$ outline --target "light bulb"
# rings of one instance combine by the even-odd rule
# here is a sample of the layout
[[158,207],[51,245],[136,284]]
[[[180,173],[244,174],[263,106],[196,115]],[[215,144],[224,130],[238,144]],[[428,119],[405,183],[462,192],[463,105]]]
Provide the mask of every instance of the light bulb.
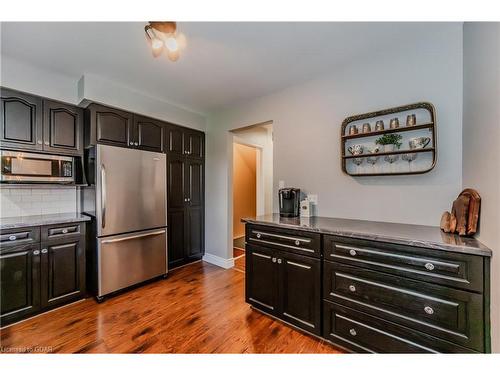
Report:
[[153,50],[161,50],[163,48],[163,44],[162,40],[158,39],[159,38],[156,38],[152,39],[152,46]]
[[186,36],[181,32],[177,33],[176,34],[176,39],[179,51],[180,50],[186,49],[185,48],[187,44]]
[[168,50],[172,52],[174,52],[178,50],[178,44],[176,39],[172,35],[165,40],[165,45]]

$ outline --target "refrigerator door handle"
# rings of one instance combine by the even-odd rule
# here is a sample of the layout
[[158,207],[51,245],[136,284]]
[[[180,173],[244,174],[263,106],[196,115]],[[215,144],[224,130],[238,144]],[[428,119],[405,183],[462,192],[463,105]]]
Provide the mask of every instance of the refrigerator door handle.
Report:
[[166,233],[165,229],[157,231],[143,234],[130,236],[119,238],[108,240],[104,240],[103,239],[102,244],[114,243],[139,238],[151,236],[158,235]]
[[101,225],[103,229],[105,227],[106,211],[106,172],[104,164],[101,164]]

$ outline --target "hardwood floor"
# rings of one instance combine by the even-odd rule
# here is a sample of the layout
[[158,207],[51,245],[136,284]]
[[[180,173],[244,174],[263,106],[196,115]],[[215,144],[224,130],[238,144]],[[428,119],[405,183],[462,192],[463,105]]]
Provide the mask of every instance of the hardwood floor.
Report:
[[3,352],[18,348],[48,347],[48,352],[69,353],[280,353],[340,353],[334,347],[323,341],[294,330],[286,325],[252,309],[244,301],[244,273],[232,269],[226,270],[203,262],[200,262],[172,271],[167,279],[154,282],[114,297],[100,304],[91,299],[62,308],[0,330],[0,344]]

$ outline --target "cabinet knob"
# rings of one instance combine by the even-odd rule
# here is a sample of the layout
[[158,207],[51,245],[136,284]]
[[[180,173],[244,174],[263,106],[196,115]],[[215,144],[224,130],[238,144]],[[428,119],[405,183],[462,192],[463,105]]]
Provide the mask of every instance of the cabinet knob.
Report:
[[139,145],[138,142],[135,142],[134,145],[137,146]]
[[295,244],[296,246],[300,246],[301,242],[299,240],[295,240]]
[[134,142],[130,142],[129,145],[132,146],[134,145]]
[[356,289],[355,285],[351,285],[350,284],[349,289],[351,292],[355,292],[356,290]]
[[435,312],[434,311],[430,306],[426,306],[424,309],[425,313],[429,314],[427,315],[431,315]]
[[44,144],[48,146],[50,143],[47,141],[45,141]]
[[7,238],[11,241],[17,240],[16,239],[18,238],[14,235],[12,235]]
[[68,233],[68,230],[67,229],[63,229],[62,232],[64,234]]
[[426,269],[431,271],[435,268],[433,264],[431,263],[426,263],[425,266]]
[[356,256],[357,254],[357,253],[354,249],[350,249],[349,254],[352,256]]
[[275,264],[277,260],[274,256],[272,259],[273,264],[274,262]]
[[282,259],[277,259],[278,264],[281,264],[282,263]]
[[41,144],[40,145],[44,143],[40,140],[39,141],[38,139],[37,144]]
[[39,250],[35,250],[34,252],[33,250],[33,255],[39,255],[40,253],[40,251]]
[[47,254],[48,253],[48,249],[42,249],[41,252],[43,254]]
[[259,240],[261,238],[261,234],[259,233],[257,233],[256,236]]
[[356,336],[357,334],[356,330],[353,328],[349,330],[349,332],[352,336]]

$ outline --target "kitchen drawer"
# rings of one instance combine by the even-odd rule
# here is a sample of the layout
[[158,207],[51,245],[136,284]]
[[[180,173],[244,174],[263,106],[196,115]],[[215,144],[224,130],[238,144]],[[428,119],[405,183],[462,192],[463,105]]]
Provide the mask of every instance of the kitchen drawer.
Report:
[[415,329],[467,347],[479,351],[484,351],[483,302],[483,295],[427,283],[334,262],[324,261],[324,298]]
[[246,241],[249,243],[274,248],[282,251],[311,256],[319,258],[321,255],[321,235],[317,233],[312,233],[304,231],[291,230],[266,226],[247,225],[246,232]]
[[47,241],[61,239],[76,237],[81,236],[84,232],[84,227],[85,223],[79,222],[81,223],[69,223],[59,224],[55,225],[43,226],[41,231],[42,241]]
[[0,247],[5,249],[21,245],[27,245],[32,243],[36,243],[40,241],[40,227],[27,227],[23,228],[19,228],[2,230],[0,232]]
[[422,333],[375,317],[328,301],[324,301],[324,338],[338,344],[355,352],[382,353],[474,353],[474,351]]
[[324,255],[326,260],[331,260],[411,278],[443,285],[479,292],[483,292],[483,258],[479,256],[447,252],[436,250],[364,240],[350,239],[329,235],[324,235]]

